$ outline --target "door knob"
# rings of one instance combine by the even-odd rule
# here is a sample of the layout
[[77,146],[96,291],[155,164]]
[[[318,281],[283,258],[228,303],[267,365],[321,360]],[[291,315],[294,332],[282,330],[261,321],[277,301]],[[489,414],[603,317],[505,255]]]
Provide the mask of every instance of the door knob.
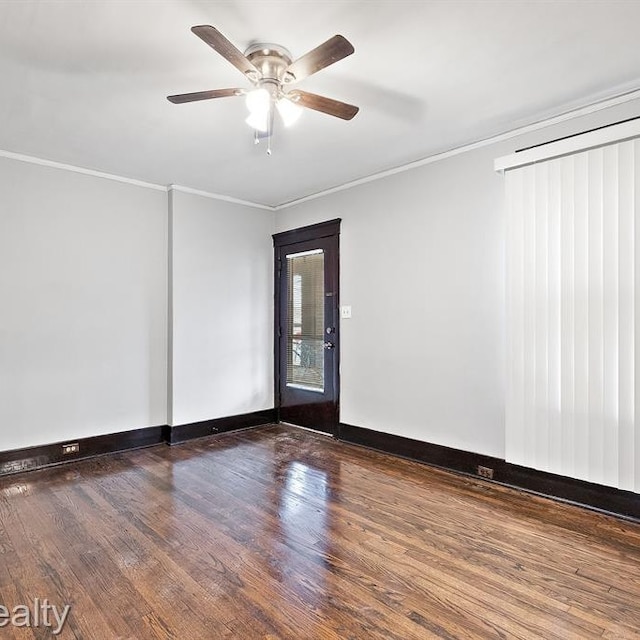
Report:
[[336,346],[333,343],[329,342],[324,342],[324,348],[327,349],[332,349]]

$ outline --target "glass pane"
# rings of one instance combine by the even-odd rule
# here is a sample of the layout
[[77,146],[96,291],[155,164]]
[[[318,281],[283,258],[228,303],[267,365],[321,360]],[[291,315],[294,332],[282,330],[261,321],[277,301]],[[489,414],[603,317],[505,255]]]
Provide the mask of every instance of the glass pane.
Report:
[[324,390],[324,255],[322,250],[287,255],[288,290],[287,345],[287,385],[322,392]]

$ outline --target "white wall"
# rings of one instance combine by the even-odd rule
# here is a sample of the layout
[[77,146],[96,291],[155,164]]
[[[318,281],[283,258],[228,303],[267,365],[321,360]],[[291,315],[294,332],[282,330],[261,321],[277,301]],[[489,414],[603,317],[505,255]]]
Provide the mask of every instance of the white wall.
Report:
[[[353,318],[342,323],[342,422],[504,458],[505,363],[503,179],[493,171],[493,159],[521,147],[639,114],[637,101],[463,154],[272,213],[181,192],[173,192],[173,320],[171,353],[167,352],[168,207],[167,193],[60,170],[0,158],[0,301],[0,450],[4,450],[166,423],[177,425],[273,407],[272,342],[272,233],[342,216],[341,259],[342,303],[353,305]],[[167,358],[172,359],[170,394],[167,390]]]
[[640,114],[640,102],[626,104],[442,160],[395,175],[283,209],[276,216],[277,232],[341,216],[341,303],[351,305],[353,316],[341,324],[341,422],[489,455],[504,457],[505,356],[504,263],[505,226],[502,177],[494,172],[493,159],[525,146]]
[[173,190],[171,194],[172,238],[172,304],[173,308],[171,366],[170,424],[177,425],[245,413],[273,407],[273,253],[271,236],[274,232],[274,213]]
[[[341,422],[497,456],[503,453],[502,288],[502,228],[499,177],[489,172],[489,183],[473,153],[461,157],[397,175],[277,212],[278,230],[282,230],[341,216],[341,304],[352,305],[352,318],[341,322]],[[487,214],[479,216],[469,204],[468,193],[479,194],[477,205]],[[459,187],[458,171],[464,176],[464,188]]]
[[0,451],[166,423],[166,238],[167,218],[166,193],[67,171],[0,158],[0,303]]

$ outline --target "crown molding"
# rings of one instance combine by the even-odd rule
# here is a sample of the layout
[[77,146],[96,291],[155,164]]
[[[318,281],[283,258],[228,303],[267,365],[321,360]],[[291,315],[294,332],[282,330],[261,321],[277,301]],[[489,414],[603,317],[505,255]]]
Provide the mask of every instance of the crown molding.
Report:
[[27,163],[53,168],[110,180],[141,187],[166,192],[167,188],[165,186],[109,173],[86,168],[78,166],[40,158],[39,157],[16,153],[0,149],[0,156],[5,158]]
[[426,157],[422,159],[379,172],[306,196],[275,206],[276,211],[287,209],[309,201],[394,175],[494,144],[508,140],[515,137],[539,130],[567,121],[601,111],[633,100],[640,99],[640,89],[635,89],[581,107],[572,109],[552,117],[487,138]]
[[231,203],[269,211],[275,211],[276,207],[271,206],[244,200],[224,195],[191,188],[175,184],[171,184],[167,189],[168,192],[175,191],[207,198]]
[[176,191],[213,199],[274,212],[275,208],[270,206],[243,200],[229,196],[209,192],[173,184],[168,186],[162,185],[87,168],[28,155],[0,149],[0,157],[22,162],[81,174],[114,181],[163,192]]
[[436,154],[329,188],[297,199],[274,206],[248,201],[224,195],[174,184],[166,186],[82,167],[0,149],[0,157],[28,163],[82,174],[164,192],[176,191],[267,211],[275,212],[293,207],[306,202],[391,176],[468,152],[567,121],[601,111],[640,98],[640,89],[635,89],[576,108],[567,111],[555,116],[487,138]]

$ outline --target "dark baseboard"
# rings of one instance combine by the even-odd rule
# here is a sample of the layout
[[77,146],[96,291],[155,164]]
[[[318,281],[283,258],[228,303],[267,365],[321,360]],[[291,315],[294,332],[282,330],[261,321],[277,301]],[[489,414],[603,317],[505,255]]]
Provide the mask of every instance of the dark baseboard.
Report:
[[[166,441],[167,433],[167,427],[162,425],[103,435],[68,440],[50,444],[0,452],[0,476],[21,472],[116,452],[156,445]],[[74,453],[63,454],[63,445],[73,444],[78,444],[78,451]]]
[[502,459],[464,451],[456,449],[377,431],[340,423],[339,428],[339,439],[355,444],[361,445],[442,468],[472,475],[477,475],[477,469],[479,465],[494,469],[494,478],[498,466],[506,464]]
[[[123,451],[166,443],[173,444],[204,436],[272,423],[276,421],[275,409],[268,410],[177,426],[172,428],[167,425],[156,426],[109,434],[68,440],[39,446],[0,452],[0,477],[12,474]],[[78,444],[78,452],[67,454],[63,453],[63,445]]]
[[[339,439],[448,470],[479,478],[478,466],[485,467],[493,472],[493,479],[483,479],[552,498],[561,500],[613,515],[640,521],[640,494],[536,470],[509,463],[502,459],[443,446],[341,423],[339,427]],[[276,422],[276,409],[262,411],[170,427],[164,425],[78,439],[8,451],[0,452],[0,477],[16,473],[122,451],[167,443],[171,445],[197,438]],[[77,442],[79,449],[78,453],[63,454],[63,445]]]
[[272,424],[277,421],[276,412],[275,408],[261,411],[222,418],[208,420],[176,426],[169,428],[167,440],[168,444],[172,445],[187,441],[196,438],[268,424]]
[[[560,500],[619,517],[640,521],[640,495],[635,493],[532,469],[509,463],[502,459],[456,449],[341,423],[338,438],[346,442],[360,445],[427,464],[450,471],[461,473],[551,498]],[[480,476],[478,469],[479,465],[493,471],[492,479]]]

